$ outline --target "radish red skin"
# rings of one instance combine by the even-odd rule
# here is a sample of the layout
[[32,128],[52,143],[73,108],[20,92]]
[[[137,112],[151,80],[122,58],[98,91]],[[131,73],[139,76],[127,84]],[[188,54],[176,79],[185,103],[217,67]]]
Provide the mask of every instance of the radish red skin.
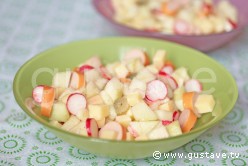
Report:
[[165,126],[170,124],[171,122],[172,124],[172,121],[166,120],[162,120],[162,124]]
[[108,80],[111,80],[112,77],[111,76],[108,72],[106,68],[103,66],[101,66],[100,69],[100,71],[102,75],[102,77]]
[[79,72],[84,73],[86,71],[94,69],[94,67],[89,65],[84,65],[79,68]]
[[179,111],[174,111],[173,114],[173,121],[178,120],[178,119],[180,115]]
[[[86,121],[86,128],[88,136],[93,137],[97,137],[98,135],[98,128],[96,120],[93,118],[87,118]],[[96,125],[96,128],[92,128],[95,126],[92,126],[92,123],[96,123],[93,125]],[[96,132],[96,134],[92,133],[95,132]]]

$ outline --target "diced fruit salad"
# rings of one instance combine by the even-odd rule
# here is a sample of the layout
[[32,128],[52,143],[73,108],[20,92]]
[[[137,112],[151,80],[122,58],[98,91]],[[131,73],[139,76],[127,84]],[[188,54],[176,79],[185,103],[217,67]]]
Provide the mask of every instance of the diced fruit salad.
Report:
[[176,68],[168,58],[166,50],[157,50],[154,55],[151,62],[147,53],[141,49],[131,49],[125,53],[121,61],[118,61],[104,65],[98,56],[94,56],[73,69],[73,71],[59,72],[54,75],[52,85],[39,85],[33,89],[33,99],[37,104],[41,114],[49,118],[51,124],[67,131],[81,135],[90,137],[114,140],[145,140],[160,139],[179,135],[188,132],[193,129],[198,119],[202,114],[212,112],[215,105],[215,101],[214,96],[202,93],[203,88],[201,83],[197,80],[190,77],[185,67]]
[[112,0],[112,4],[115,13],[114,18],[117,22],[136,29],[143,30],[150,32],[159,32],[167,34],[190,35],[204,35],[216,33],[227,32],[237,28],[238,24],[238,18],[237,9],[227,0],[221,0],[215,5],[212,0]]

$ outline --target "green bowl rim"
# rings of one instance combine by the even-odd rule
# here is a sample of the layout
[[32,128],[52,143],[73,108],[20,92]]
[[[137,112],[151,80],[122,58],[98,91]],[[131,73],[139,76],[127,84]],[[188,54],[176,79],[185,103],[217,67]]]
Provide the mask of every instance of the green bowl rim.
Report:
[[[102,38],[93,39],[85,40],[79,40],[66,43],[50,48],[37,54],[33,57],[31,58],[22,65],[17,72],[14,79],[13,86],[13,91],[15,99],[21,108],[33,119],[44,126],[48,128],[52,128],[54,130],[61,133],[68,134],[72,136],[81,137],[79,138],[84,139],[90,141],[106,143],[126,143],[124,144],[136,143],[140,144],[145,143],[157,142],[169,140],[187,136],[195,134],[201,131],[205,131],[218,123],[224,118],[225,118],[228,113],[230,113],[234,106],[238,98],[238,88],[236,83],[233,77],[230,73],[231,72],[227,71],[225,67],[216,61],[205,54],[199,51],[189,47],[176,43],[160,39],[153,39],[142,37],[106,37]],[[197,53],[202,58],[207,60],[210,61],[216,65],[220,67],[221,70],[225,71],[225,72],[230,79],[235,88],[234,100],[228,104],[228,107],[229,111],[224,114],[221,114],[220,118],[213,122],[209,124],[200,127],[187,133],[184,133],[181,135],[176,136],[162,139],[151,140],[139,141],[134,141],[112,140],[107,140],[98,138],[94,138],[80,135],[69,132],[54,126],[50,124],[44,120],[39,118],[36,118],[34,114],[32,114],[26,106],[22,102],[20,93],[18,92],[19,86],[19,78],[25,67],[34,60],[40,58],[44,56],[48,53],[56,50],[61,48],[62,47],[72,45],[76,43],[85,42],[90,42],[99,41],[101,40],[142,40],[154,42],[161,42],[176,46],[177,47],[181,47]]]

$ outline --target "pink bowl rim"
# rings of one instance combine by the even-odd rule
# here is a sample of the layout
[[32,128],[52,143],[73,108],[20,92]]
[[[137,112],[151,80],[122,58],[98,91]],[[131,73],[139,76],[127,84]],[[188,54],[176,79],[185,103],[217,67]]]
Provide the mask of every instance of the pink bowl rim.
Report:
[[[158,32],[150,32],[142,30],[138,30],[127,26],[119,23],[112,19],[111,19],[104,14],[99,7],[98,2],[100,1],[98,0],[92,0],[93,5],[94,7],[101,16],[102,16],[108,21],[112,24],[122,29],[123,29],[127,30],[131,32],[140,34],[149,33],[149,36],[158,37],[162,38],[163,37],[168,37],[187,38],[198,38],[207,37],[222,36],[233,33],[242,31],[248,24],[248,22],[245,22],[245,21],[236,28],[230,31],[226,32],[216,33],[205,35],[181,35],[169,34],[165,34]],[[241,17],[243,17],[242,15]]]

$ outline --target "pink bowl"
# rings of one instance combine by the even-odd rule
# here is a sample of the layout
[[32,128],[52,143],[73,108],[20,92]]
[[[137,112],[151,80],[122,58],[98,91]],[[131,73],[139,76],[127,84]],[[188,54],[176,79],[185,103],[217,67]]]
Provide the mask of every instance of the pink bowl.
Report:
[[[231,41],[243,31],[246,25],[248,25],[248,11],[246,8],[247,0],[230,0],[233,5],[235,5],[238,10],[239,14],[239,17],[238,28],[235,29],[229,32],[219,33],[220,34],[202,35],[170,35],[164,34],[157,32],[148,32],[134,29],[118,23],[113,19],[114,11],[114,10],[111,4],[111,0],[93,0],[93,4],[96,9],[100,14],[101,15],[112,24],[114,28],[122,34],[126,35],[135,36],[140,36],[156,38],[167,40],[179,43],[205,52],[208,51],[213,50],[222,46],[226,44]],[[218,2],[218,0],[214,1]]]

